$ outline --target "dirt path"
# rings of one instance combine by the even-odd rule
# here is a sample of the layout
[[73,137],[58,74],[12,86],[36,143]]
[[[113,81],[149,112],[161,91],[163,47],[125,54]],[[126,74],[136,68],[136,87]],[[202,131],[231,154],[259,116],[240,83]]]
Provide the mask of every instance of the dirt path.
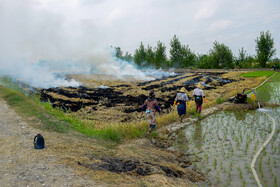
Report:
[[[5,102],[1,97],[0,99],[0,167],[0,186],[74,186],[97,186],[95,182],[92,179],[88,178],[84,175],[77,175],[73,166],[67,165],[60,162],[61,159],[59,154],[55,154],[58,150],[54,145],[59,142],[59,137],[52,138],[47,140],[45,149],[41,150],[35,150],[33,147],[33,138],[38,132],[38,130],[31,127],[22,120]],[[51,133],[39,131],[47,137],[51,136]]]

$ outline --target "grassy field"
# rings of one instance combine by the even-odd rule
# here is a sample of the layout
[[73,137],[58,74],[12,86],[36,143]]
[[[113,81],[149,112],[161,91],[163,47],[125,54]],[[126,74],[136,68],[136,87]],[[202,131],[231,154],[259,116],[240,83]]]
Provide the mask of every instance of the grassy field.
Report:
[[243,77],[262,77],[264,76],[269,77],[275,73],[274,71],[256,71],[254,72],[250,72],[240,75]]

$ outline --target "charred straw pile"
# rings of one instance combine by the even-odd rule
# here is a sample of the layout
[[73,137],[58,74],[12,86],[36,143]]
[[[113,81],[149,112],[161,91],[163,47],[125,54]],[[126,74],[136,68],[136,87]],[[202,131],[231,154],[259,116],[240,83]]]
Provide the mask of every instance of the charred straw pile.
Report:
[[[207,73],[183,73],[158,79],[152,81],[138,82],[131,82],[127,81],[126,83],[114,81],[114,84],[110,85],[106,84],[107,88],[96,88],[88,86],[72,87],[64,87],[44,89],[40,90],[40,97],[41,101],[50,102],[53,107],[59,107],[66,111],[79,113],[79,116],[83,117],[90,116],[95,120],[100,120],[124,122],[134,120],[138,118],[142,105],[147,97],[149,91],[154,90],[156,93],[156,97],[163,112],[169,112],[171,106],[178,91],[183,86],[189,91],[188,95],[191,96],[192,91],[197,83],[201,81],[204,85],[204,90],[214,90],[229,83],[236,81],[235,79],[225,78],[220,77],[225,73],[220,72],[216,73],[211,72]],[[98,85],[98,80],[94,83]]]

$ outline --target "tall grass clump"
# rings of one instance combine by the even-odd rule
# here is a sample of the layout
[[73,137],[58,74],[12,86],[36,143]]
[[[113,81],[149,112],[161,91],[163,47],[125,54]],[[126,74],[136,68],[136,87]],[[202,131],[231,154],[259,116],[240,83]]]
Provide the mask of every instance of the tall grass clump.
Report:
[[218,98],[216,101],[217,104],[220,104],[224,102],[225,101],[224,98]]

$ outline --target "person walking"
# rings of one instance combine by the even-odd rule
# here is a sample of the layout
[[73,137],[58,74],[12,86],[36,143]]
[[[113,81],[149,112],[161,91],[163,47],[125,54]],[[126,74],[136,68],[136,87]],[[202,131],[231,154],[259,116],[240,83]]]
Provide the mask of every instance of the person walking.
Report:
[[186,114],[186,103],[187,101],[188,108],[189,110],[189,102],[188,102],[189,100],[187,94],[186,95],[187,90],[183,87],[182,87],[179,92],[180,93],[177,93],[173,106],[173,110],[174,109],[176,104],[177,106],[177,110],[180,120],[181,123],[183,119],[183,118]]
[[205,97],[205,103],[206,102],[208,101],[206,100],[205,95],[202,89],[203,87],[202,83],[200,82],[199,82],[193,92],[193,96],[195,100],[196,106],[196,112],[197,112],[201,113],[203,101],[203,97],[204,99]]
[[145,101],[142,107],[142,110],[141,115],[144,113],[142,112],[146,110],[146,114],[148,122],[150,126],[150,128],[148,132],[146,133],[148,137],[149,135],[152,132],[156,126],[156,111],[160,113],[161,116],[161,113],[160,108],[159,108],[157,100],[156,100],[154,91],[151,91],[149,94],[148,98]]

